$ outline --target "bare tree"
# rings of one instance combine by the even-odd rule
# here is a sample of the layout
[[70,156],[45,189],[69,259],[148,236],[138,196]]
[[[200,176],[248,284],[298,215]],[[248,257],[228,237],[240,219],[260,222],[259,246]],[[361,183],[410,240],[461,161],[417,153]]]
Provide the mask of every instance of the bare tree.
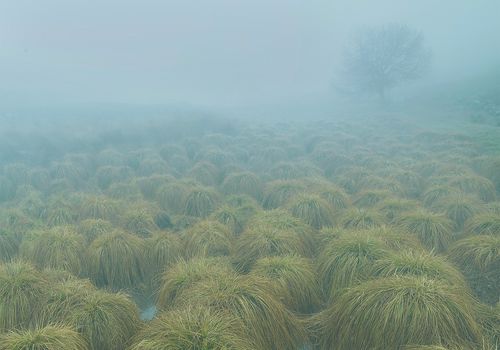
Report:
[[360,32],[350,46],[346,49],[344,58],[343,73],[346,79],[344,83],[349,84],[349,89],[353,92],[364,92],[377,93],[381,100],[385,100],[385,95],[387,90],[405,82],[420,78],[424,75],[430,66],[430,51],[424,47],[424,41],[421,33],[405,25],[397,24],[389,24],[381,27],[371,28]]

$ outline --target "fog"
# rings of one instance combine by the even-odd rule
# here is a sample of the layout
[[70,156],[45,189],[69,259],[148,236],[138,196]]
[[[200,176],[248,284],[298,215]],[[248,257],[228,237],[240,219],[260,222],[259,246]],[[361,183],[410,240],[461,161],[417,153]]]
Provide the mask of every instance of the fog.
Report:
[[178,1],[84,0],[0,1],[0,113],[13,113],[32,106],[56,107],[121,104],[148,106],[171,106],[186,105],[201,109],[282,104],[290,102],[327,100],[333,97],[343,50],[355,33],[362,28],[390,23],[402,23],[421,31],[433,57],[431,72],[417,86],[431,86],[487,74],[498,68],[500,60],[500,23],[498,19],[500,4],[497,0],[391,1],[273,0],[244,0]]

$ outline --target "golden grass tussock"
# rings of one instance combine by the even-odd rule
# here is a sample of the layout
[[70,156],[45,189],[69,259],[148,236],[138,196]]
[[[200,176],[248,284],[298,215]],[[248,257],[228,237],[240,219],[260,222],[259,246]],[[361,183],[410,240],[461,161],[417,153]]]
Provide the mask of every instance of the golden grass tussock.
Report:
[[268,278],[276,286],[275,288],[278,292],[278,296],[289,309],[300,314],[310,314],[315,311],[321,302],[321,292],[312,261],[303,257],[290,255],[286,256],[267,257],[257,260],[251,271],[251,274]]
[[83,199],[80,205],[79,212],[80,219],[99,219],[111,221],[115,218],[119,210],[119,207],[117,202],[105,196],[88,196]]
[[376,209],[384,215],[388,223],[391,223],[395,221],[404,213],[413,211],[418,209],[419,201],[400,198],[394,198],[392,197],[379,202],[376,206]]
[[267,209],[275,209],[283,206],[294,196],[305,191],[306,187],[302,182],[294,180],[277,180],[275,181],[269,182],[266,186],[262,203],[263,207]]
[[213,190],[208,188],[195,188],[188,193],[186,197],[183,213],[186,215],[197,217],[206,217],[216,210],[219,203],[219,197],[217,193]]
[[391,250],[398,251],[405,249],[406,250],[410,250],[421,251],[425,250],[419,239],[413,235],[409,233],[392,226],[384,225],[382,226],[366,230],[369,234],[382,240]]
[[418,210],[420,211],[411,212],[403,214],[398,220],[397,225],[402,229],[417,236],[424,246],[437,252],[441,252],[446,250],[453,239],[453,222],[443,215],[434,213],[424,210]]
[[14,235],[5,230],[0,230],[0,262],[8,262],[15,258],[18,252],[18,241]]
[[477,320],[478,315],[473,299],[462,289],[437,280],[424,277],[395,276],[394,277],[371,280],[346,290],[334,303],[315,317],[314,323],[319,333],[318,344],[321,350],[333,349],[337,350],[366,349],[380,350],[397,349],[409,344],[458,346],[462,349],[475,349],[482,339],[482,332]]
[[361,191],[358,195],[357,194],[353,203],[356,207],[363,208],[368,208],[376,206],[380,202],[391,199],[394,195],[390,191],[382,190],[366,190],[362,192]]
[[111,232],[113,229],[113,224],[108,221],[100,219],[87,219],[80,222],[77,227],[77,232],[84,236],[89,244],[96,238],[102,236],[103,234]]
[[333,209],[335,215],[342,211],[346,209],[351,206],[351,201],[348,195],[345,191],[340,188],[333,186],[327,186],[324,188],[318,189],[318,194],[319,192],[320,197],[327,201]]
[[481,235],[464,238],[458,241],[450,247],[449,254],[451,258],[463,272],[474,291],[483,301],[494,304],[499,301],[500,297],[500,236]]
[[306,336],[302,323],[284,305],[276,296],[275,286],[266,278],[257,276],[226,274],[216,278],[208,279],[196,284],[191,288],[184,290],[179,298],[180,307],[192,305],[214,309],[221,312],[225,312],[232,316],[237,317],[243,322],[247,336],[255,342],[257,349],[272,349],[281,350],[299,348],[304,344]]
[[392,253],[374,262],[372,273],[374,277],[409,276],[423,276],[441,281],[445,281],[450,284],[461,288],[465,291],[469,290],[463,274],[452,264],[443,257],[435,255],[429,252],[423,251],[404,250],[396,253]]
[[168,267],[180,258],[182,251],[182,245],[180,237],[175,234],[167,232],[157,232],[147,239],[145,243],[146,248],[144,253],[145,265],[146,269],[153,278],[164,271]]
[[156,196],[156,200],[159,205],[162,209],[174,214],[179,214],[183,212],[184,208],[184,204],[186,200],[188,193],[188,188],[185,184],[181,183],[171,183],[161,186],[158,190]]
[[458,189],[463,192],[467,194],[475,195],[480,199],[486,202],[493,201],[496,199],[496,191],[495,186],[492,181],[484,177],[476,175],[461,175],[463,176],[458,176],[451,179],[448,184],[453,187]]
[[232,257],[237,269],[241,271],[248,271],[259,258],[276,256],[291,255],[308,256],[309,251],[307,246],[298,234],[290,230],[286,230],[262,225],[257,227],[251,228],[243,232],[236,242],[235,248],[235,252]]
[[317,260],[319,280],[322,282],[323,291],[327,300],[332,300],[337,296],[342,293],[344,289],[352,286],[370,278],[372,274],[372,269],[375,262],[388,254],[389,248],[383,241],[373,236],[368,232],[352,232],[343,235],[339,238],[328,243],[320,253]]
[[248,172],[238,172],[227,175],[222,184],[222,190],[226,195],[233,194],[245,194],[250,196],[254,198],[259,201],[262,197],[263,190],[263,186],[262,182],[258,176],[252,173]]
[[39,268],[41,269],[45,268],[60,269],[68,271],[75,275],[83,275],[87,273],[88,267],[88,258],[86,252],[85,238],[75,232],[73,228],[69,226],[58,226],[35,234],[31,240],[23,242],[21,246],[21,256],[29,260]]
[[138,207],[140,208],[130,208],[124,215],[122,219],[123,226],[127,231],[135,234],[142,237],[147,237],[152,235],[158,228],[155,222],[153,213],[149,209]]
[[280,230],[284,230],[292,232],[299,237],[307,251],[307,256],[312,256],[316,249],[316,231],[309,225],[308,225],[301,220],[293,216],[287,211],[284,209],[276,209],[257,213],[247,224],[248,229],[274,228]]
[[459,192],[458,190],[452,187],[445,185],[435,185],[428,188],[423,192],[422,197],[422,201],[425,207],[434,207],[437,203],[443,199],[453,195],[457,195]]
[[500,235],[500,215],[493,213],[486,213],[482,214],[479,214],[472,217],[465,223],[465,232],[470,234],[483,235],[487,234],[490,235]]
[[50,285],[36,269],[26,262],[18,261],[14,261],[0,265],[0,331],[5,331],[10,329],[27,327],[31,322],[36,321],[34,318],[40,308],[44,305]]
[[49,325],[51,326],[39,327],[32,329],[17,331],[13,331],[6,333],[0,335],[0,350],[88,350],[86,342],[80,334],[70,327],[62,325]]
[[233,236],[230,230],[225,225],[213,220],[204,220],[197,223],[183,232],[182,237],[184,244],[184,254],[186,258],[209,256],[227,256],[231,254],[233,249]]
[[89,350],[123,350],[128,342],[137,332],[141,326],[141,322],[139,318],[139,311],[134,303],[127,295],[119,293],[109,293],[104,291],[96,290],[83,295],[78,305],[71,309],[64,319],[64,323],[71,325],[80,333],[89,345]]
[[195,307],[187,307],[182,309],[169,311],[161,314],[144,328],[134,339],[132,344],[127,350],[249,350],[255,350],[257,349],[253,342],[245,333],[242,321],[235,316],[209,308]]
[[385,224],[385,219],[382,213],[374,209],[360,209],[354,208],[348,210],[340,216],[339,221],[340,226],[346,229],[367,229],[372,228],[379,227]]
[[239,235],[243,230],[245,226],[246,222],[246,218],[244,212],[243,212],[237,208],[227,205],[223,205],[212,214],[209,218],[215,220],[229,228],[231,232],[235,235]]
[[189,260],[180,260],[165,271],[161,277],[160,286],[157,295],[157,305],[160,310],[171,308],[176,304],[178,296],[185,290],[193,287],[195,284],[208,279],[215,279],[221,276],[235,273],[229,261],[224,258],[208,258],[202,257]]
[[453,221],[456,230],[462,230],[466,222],[475,215],[480,213],[484,213],[486,208],[484,206],[480,201],[475,198],[470,196],[466,196],[462,194],[458,194],[443,198],[436,204],[436,208],[437,208],[444,212],[449,219]]
[[333,209],[329,203],[318,195],[310,194],[299,194],[291,199],[288,205],[290,213],[295,217],[300,219],[309,225],[316,229],[320,229],[323,227],[334,226]]
[[129,288],[137,285],[142,282],[144,274],[144,240],[134,235],[118,230],[105,234],[93,241],[88,250],[90,265],[90,276],[98,286],[106,286],[112,289]]

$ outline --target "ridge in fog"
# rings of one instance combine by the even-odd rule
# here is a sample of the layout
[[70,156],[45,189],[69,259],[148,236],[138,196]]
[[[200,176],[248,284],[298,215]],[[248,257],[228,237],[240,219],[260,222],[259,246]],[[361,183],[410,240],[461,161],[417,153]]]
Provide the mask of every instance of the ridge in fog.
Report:
[[421,85],[427,88],[435,83],[470,78],[498,67],[500,59],[500,40],[495,40],[500,30],[500,3],[495,0],[463,1],[430,1],[406,2],[391,0],[375,1],[336,1],[260,0],[166,1],[150,0],[139,2],[130,0],[82,1],[49,0],[41,2],[18,0],[0,2],[0,72],[2,79],[0,94],[2,113],[16,111],[18,107],[76,105],[88,104],[175,105],[188,104],[210,108],[283,104],[293,101],[329,100],[332,96],[331,83],[338,71],[342,51],[352,34],[362,27],[394,22],[404,23],[421,31],[434,54],[433,71]]

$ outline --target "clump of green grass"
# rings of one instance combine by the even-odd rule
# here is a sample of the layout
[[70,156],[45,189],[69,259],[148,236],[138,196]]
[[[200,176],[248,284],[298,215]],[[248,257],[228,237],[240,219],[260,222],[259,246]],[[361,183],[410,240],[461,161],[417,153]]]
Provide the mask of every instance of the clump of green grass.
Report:
[[194,165],[188,173],[188,176],[200,183],[206,186],[214,186],[219,183],[220,179],[220,174],[219,170],[215,165],[210,162],[206,161],[200,161]]
[[478,235],[500,235],[500,216],[496,214],[492,213],[485,213],[483,214],[479,214],[472,217],[465,223],[465,232]]
[[60,325],[51,325],[53,326],[39,327],[33,329],[18,331],[12,331],[8,333],[0,334],[0,350],[87,350],[88,348],[86,342],[76,331],[69,327]]
[[237,235],[241,233],[246,223],[246,221],[243,214],[236,208],[228,205],[224,205],[214,212],[210,217],[229,228],[234,235]]
[[475,215],[479,213],[484,212],[484,208],[481,202],[473,197],[469,197],[462,194],[452,196],[444,198],[437,203],[436,207],[442,210],[450,220],[453,220],[456,230],[461,230],[464,228],[465,222],[471,218]]
[[425,251],[404,250],[400,252],[390,254],[374,262],[372,272],[373,276],[379,277],[404,276],[424,276],[432,279],[436,279],[467,290],[467,284],[462,274],[451,264],[444,258]]
[[350,198],[342,189],[332,186],[327,186],[327,187],[319,189],[318,192],[321,197],[328,202],[333,209],[335,214],[344,210],[348,208],[351,204]]
[[178,299],[181,307],[191,305],[215,309],[240,319],[244,326],[247,336],[255,342],[257,349],[292,349],[304,345],[305,339],[305,332],[300,322],[276,297],[274,286],[268,279],[256,276],[244,276],[233,274],[227,274],[212,279],[208,279],[196,284],[192,288],[186,289]]
[[217,221],[208,220],[204,220],[197,223],[185,231],[183,235],[184,247],[184,253],[187,258],[207,256],[225,256],[231,254],[233,247],[233,238],[232,234],[227,227]]
[[21,255],[28,259],[41,269],[45,268],[60,269],[68,271],[75,275],[82,275],[86,273],[88,268],[88,260],[85,249],[85,241],[84,237],[74,232],[72,227],[55,227],[49,230],[46,230],[34,235],[30,241],[25,241],[21,247]]
[[374,228],[382,226],[385,222],[383,215],[379,211],[372,209],[360,209],[354,208],[344,213],[339,219],[340,226],[346,229],[365,229]]
[[425,190],[422,196],[422,201],[425,207],[433,207],[440,201],[445,198],[460,193],[455,188],[445,185],[435,185]]
[[137,285],[141,283],[144,275],[144,258],[143,254],[144,250],[144,241],[140,238],[136,236],[122,231],[117,230],[110,233],[106,233],[93,241],[88,250],[90,265],[90,276],[99,286],[106,286],[112,289],[129,288]]
[[100,219],[89,219],[85,220],[82,220],[77,227],[77,231],[87,239],[85,240],[89,243],[93,241],[94,239],[112,231],[113,229],[113,224],[108,221]]
[[382,201],[390,199],[394,195],[390,192],[385,190],[365,190],[358,194],[355,199],[353,203],[356,206],[362,208],[369,208],[375,206]]
[[34,317],[45,302],[50,285],[47,280],[29,264],[21,261],[16,261],[0,265],[0,331],[4,330],[27,327],[32,321],[36,321]]
[[397,224],[402,229],[417,236],[424,246],[437,252],[441,252],[447,249],[453,238],[453,223],[446,216],[430,212],[423,210],[411,212],[405,214],[400,217]]
[[18,242],[14,235],[5,230],[0,229],[0,262],[8,262],[15,258],[17,254],[18,250]]
[[484,300],[490,303],[497,303],[500,297],[500,236],[482,235],[478,235],[465,238],[458,241],[450,248],[450,257],[460,268],[466,276],[474,291]]
[[334,303],[315,317],[319,332],[319,349],[349,350],[354,349],[372,349],[376,350],[397,349],[408,344],[412,344],[454,346],[459,345],[461,349],[471,349],[479,345],[482,338],[482,332],[477,320],[478,315],[472,298],[461,289],[438,280],[421,277],[396,276],[388,278],[371,280],[346,290]]
[[137,208],[132,208],[126,212],[123,218],[123,226],[126,230],[139,236],[146,237],[151,236],[158,228],[156,225],[153,214],[148,209],[139,207]]
[[184,209],[184,204],[186,200],[188,193],[188,188],[185,184],[181,183],[177,183],[169,183],[162,186],[158,189],[156,196],[156,200],[161,208],[169,213],[178,214],[182,213]]
[[369,234],[383,241],[390,249],[395,251],[406,250],[422,251],[424,248],[420,242],[418,238],[411,234],[400,230],[396,227],[390,226],[382,226],[366,230]]
[[204,218],[211,214],[218,206],[219,200],[217,193],[210,189],[204,188],[199,188],[197,189],[192,189],[187,195],[184,208],[184,214],[186,215]]
[[487,202],[490,201],[494,201],[496,197],[496,193],[495,186],[492,181],[484,177],[476,175],[463,175],[452,178],[449,182],[449,185],[458,189],[465,193],[477,196],[480,199]]
[[122,350],[139,329],[141,325],[138,308],[125,294],[117,293],[110,293],[103,291],[96,290],[86,294],[82,297],[79,303],[64,317],[64,322],[74,327],[83,337],[89,345],[89,350],[99,350],[103,349],[112,350]]
[[319,286],[312,263],[309,259],[297,256],[278,256],[276,257],[269,257],[258,259],[251,271],[251,274],[268,278],[276,287],[279,297],[290,310],[302,314],[310,314],[320,305],[321,297]]
[[145,260],[145,265],[147,266],[147,270],[153,278],[162,273],[167,268],[174,263],[180,258],[182,251],[182,244],[180,238],[175,234],[164,232],[158,232],[146,240],[146,247],[144,256]]
[[318,272],[325,296],[330,300],[334,298],[345,289],[354,285],[371,277],[373,265],[377,260],[382,258],[388,254],[388,248],[384,242],[366,232],[352,232],[343,235],[339,238],[328,243],[320,253],[318,259]]
[[256,348],[252,341],[245,333],[242,322],[237,317],[229,315],[223,312],[209,308],[192,307],[189,307],[178,310],[173,310],[162,314],[145,327],[134,339],[133,343],[128,350],[207,350],[211,349],[240,350],[255,350]]
[[80,206],[79,213],[80,219],[94,219],[111,220],[115,217],[118,212],[118,203],[104,196],[88,196],[83,199]]
[[308,256],[312,256],[316,248],[316,232],[308,225],[301,220],[293,216],[287,211],[283,209],[273,209],[275,210],[263,211],[258,213],[248,222],[247,226],[249,230],[263,230],[274,229],[288,231],[299,237],[305,249]]
[[300,236],[293,231],[275,228],[271,226],[263,226],[251,228],[243,232],[236,242],[235,249],[233,256],[233,260],[240,271],[248,271],[259,258],[276,256],[291,255],[308,256],[308,248],[304,243]]
[[403,213],[413,211],[418,208],[418,203],[417,201],[399,198],[388,198],[378,203],[376,207],[377,210],[384,215],[388,223],[391,223],[397,220]]
[[275,209],[283,206],[294,196],[305,191],[306,188],[304,184],[298,181],[290,180],[278,180],[267,183],[262,204],[264,208],[269,209]]
[[195,258],[187,261],[181,260],[166,270],[161,277],[160,286],[157,297],[157,305],[159,309],[168,309],[175,305],[179,296],[184,290],[192,288],[195,284],[208,279],[215,279],[228,274],[234,274],[234,271],[227,260],[220,258]]
[[227,175],[222,184],[222,189],[225,194],[245,194],[251,196],[257,200],[261,199],[263,191],[263,185],[260,179],[257,175],[249,172],[238,172]]
[[320,229],[323,227],[334,225],[333,210],[330,204],[317,195],[309,194],[300,194],[291,199],[288,206],[290,211],[293,216],[302,220],[311,226],[316,229]]

